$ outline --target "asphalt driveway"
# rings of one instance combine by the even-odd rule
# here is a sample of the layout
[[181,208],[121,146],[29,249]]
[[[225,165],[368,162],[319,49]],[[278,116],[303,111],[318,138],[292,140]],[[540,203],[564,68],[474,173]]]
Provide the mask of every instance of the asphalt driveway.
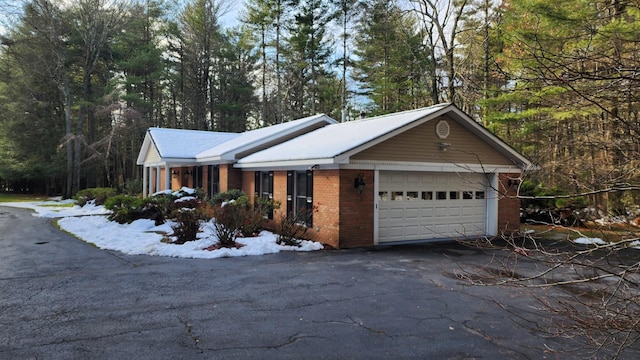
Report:
[[488,262],[493,254],[466,248],[456,244],[405,246],[369,249],[320,251],[305,253],[286,252],[262,256],[206,260],[123,255],[117,252],[99,250],[56,229],[48,219],[33,217],[28,211],[0,207],[0,359],[439,359],[547,359],[579,357],[578,353],[555,352],[575,349],[575,344],[566,339],[545,338],[525,326],[517,325],[511,312],[533,319],[543,317],[531,307],[537,305],[528,289],[471,286],[451,275],[459,270]]

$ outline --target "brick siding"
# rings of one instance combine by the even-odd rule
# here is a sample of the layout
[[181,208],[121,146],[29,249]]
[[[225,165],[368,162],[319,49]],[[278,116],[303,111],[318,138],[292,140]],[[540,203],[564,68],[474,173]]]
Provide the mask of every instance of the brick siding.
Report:
[[220,184],[220,192],[225,192],[234,189],[241,189],[243,185],[243,175],[241,169],[234,168],[232,164],[224,164],[219,166]]
[[313,228],[309,235],[315,240],[335,248],[339,248],[341,244],[340,233],[340,218],[341,214],[339,205],[340,187],[339,181],[340,171],[336,170],[315,170],[313,176],[313,196],[314,206],[318,209],[313,215]]
[[520,226],[520,199],[516,198],[517,185],[509,185],[509,180],[513,180],[518,179],[519,174],[500,174],[499,177],[498,192],[500,197],[498,203],[498,233],[510,233],[518,230]]
[[[373,246],[374,228],[374,171],[370,170],[365,171],[361,170],[340,170],[340,248],[347,248],[369,246]],[[363,174],[365,183],[365,190],[361,195],[354,186],[354,183],[359,174]]]

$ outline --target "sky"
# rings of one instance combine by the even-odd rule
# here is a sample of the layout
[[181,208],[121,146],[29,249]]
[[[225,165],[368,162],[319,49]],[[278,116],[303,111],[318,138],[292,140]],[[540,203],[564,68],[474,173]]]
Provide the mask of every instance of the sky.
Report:
[[[0,0],[0,34],[4,34],[8,28],[12,20],[14,20],[22,11],[22,6],[23,0]],[[226,27],[230,27],[236,25],[238,22],[238,17],[244,7],[244,0],[225,0],[228,4],[228,11],[221,19],[222,24]]]

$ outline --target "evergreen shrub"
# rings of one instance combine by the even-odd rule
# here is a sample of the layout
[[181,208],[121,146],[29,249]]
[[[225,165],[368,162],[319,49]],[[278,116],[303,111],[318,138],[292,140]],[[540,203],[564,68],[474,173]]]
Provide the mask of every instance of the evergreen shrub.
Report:
[[110,188],[90,188],[81,190],[76,194],[74,198],[77,205],[82,206],[87,205],[85,204],[93,200],[95,205],[104,205],[106,200],[110,197],[116,196],[117,192],[116,189]]

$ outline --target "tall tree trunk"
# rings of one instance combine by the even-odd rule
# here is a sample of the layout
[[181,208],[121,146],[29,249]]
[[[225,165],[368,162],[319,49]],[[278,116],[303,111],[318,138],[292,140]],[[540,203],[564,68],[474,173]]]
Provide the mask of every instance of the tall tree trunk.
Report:
[[262,74],[261,78],[262,82],[262,125],[265,126],[267,125],[267,104],[266,81],[267,64],[266,47],[266,32],[265,25],[263,22],[261,25],[261,34],[262,68]]
[[483,100],[485,100],[485,104],[482,107],[482,123],[485,127],[489,124],[487,122],[488,112],[488,108],[487,101],[489,98],[489,82],[490,54],[489,33],[490,23],[489,16],[490,0],[485,0],[484,5],[484,14],[483,35],[484,39],[483,44],[483,50],[484,54],[483,63]]
[[347,70],[347,31],[348,17],[347,19],[348,12],[348,8],[345,6],[343,6],[343,25],[343,50],[342,77],[341,100],[341,114],[342,118],[341,121],[346,122],[347,112],[346,96],[347,82],[346,76]]
[[63,194],[63,198],[69,198],[73,196],[74,171],[73,170],[73,163],[74,165],[72,142],[73,135],[72,130],[71,107],[71,101],[69,79],[65,72],[62,73],[63,83],[62,93],[65,109],[65,131],[66,139],[65,143],[66,155],[66,173],[65,190]]
[[276,67],[277,84],[276,103],[276,123],[281,123],[282,121],[281,84],[280,63],[279,57],[280,55],[280,40],[282,8],[281,7],[281,0],[277,0],[276,9],[276,49],[275,57]]

